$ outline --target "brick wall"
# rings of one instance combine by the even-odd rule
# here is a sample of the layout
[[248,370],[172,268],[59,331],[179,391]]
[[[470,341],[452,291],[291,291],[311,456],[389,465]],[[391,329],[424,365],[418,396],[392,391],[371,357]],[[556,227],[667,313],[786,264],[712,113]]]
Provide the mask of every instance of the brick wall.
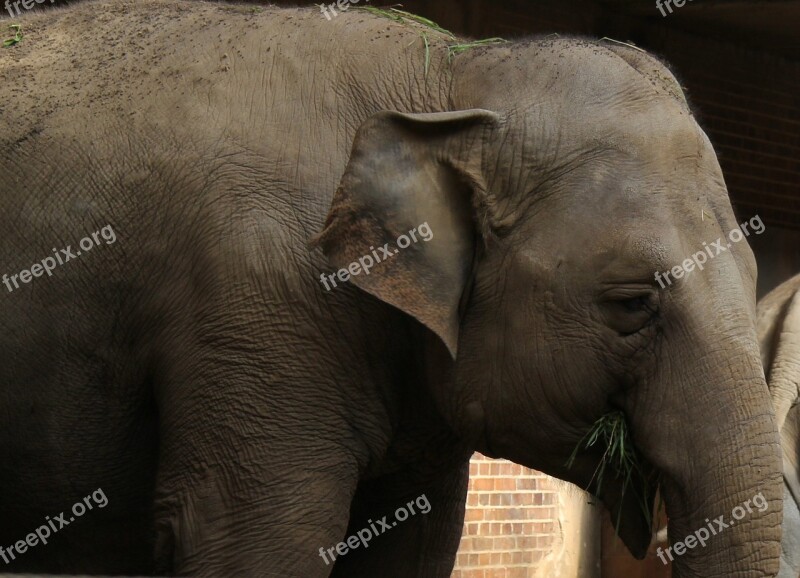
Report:
[[565,519],[572,515],[571,526],[576,527],[573,502],[578,498],[581,502],[585,501],[581,492],[571,490],[563,483],[543,474],[504,460],[493,460],[476,453],[470,463],[470,481],[464,528],[453,578],[553,578],[555,568],[563,569],[569,563],[565,558],[573,558],[576,563],[582,556],[580,538],[570,548],[568,542],[575,541],[570,528],[565,528]]

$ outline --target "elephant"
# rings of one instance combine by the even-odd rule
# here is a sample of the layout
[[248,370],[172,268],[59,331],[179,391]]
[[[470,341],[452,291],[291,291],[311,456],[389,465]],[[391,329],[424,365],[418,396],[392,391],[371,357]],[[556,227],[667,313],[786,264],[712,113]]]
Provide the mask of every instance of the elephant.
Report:
[[[633,554],[644,557],[651,535],[648,513],[657,483],[666,501],[673,543],[758,494],[768,506],[675,558],[674,576],[760,578],[778,572],[782,505],[780,445],[755,333],[755,260],[744,242],[662,288],[656,277],[737,225],[715,153],[667,66],[638,48],[606,40],[550,37],[474,45],[399,11],[351,8],[328,18],[317,9],[260,7],[185,0],[91,0],[58,10],[21,15],[22,40],[3,51],[0,63],[0,259],[5,273],[0,304],[0,512],[0,544],[10,553],[9,571],[220,576],[445,578],[453,567],[465,513],[469,458],[475,452],[506,458],[591,490],[619,520],[619,534]],[[618,472],[595,478],[604,448],[577,449],[594,423],[612,412],[622,412],[640,463],[633,493]],[[45,545],[26,536],[58,513],[65,522]],[[99,487],[108,502],[75,519],[68,514]]]
[[762,354],[762,359],[776,413],[783,453],[784,485],[784,511],[780,578],[798,578],[800,572],[800,467],[800,389],[800,274],[781,284],[757,303],[757,332]]

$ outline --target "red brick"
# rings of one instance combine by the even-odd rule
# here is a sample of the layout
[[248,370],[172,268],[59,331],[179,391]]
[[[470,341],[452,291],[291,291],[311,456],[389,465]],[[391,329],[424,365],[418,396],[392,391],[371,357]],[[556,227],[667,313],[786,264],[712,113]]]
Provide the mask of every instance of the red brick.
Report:
[[539,484],[538,480],[531,478],[518,478],[514,481],[516,482],[515,487],[516,490],[535,490],[538,488]]
[[503,460],[491,460],[476,453],[470,465],[471,477],[462,540],[457,558],[457,565],[451,578],[499,578],[536,577],[536,562],[549,553],[558,538],[559,526],[552,521],[558,518],[558,499],[556,487],[543,475]]
[[483,491],[490,491],[494,490],[494,484],[495,480],[492,478],[479,478],[474,481],[473,489],[478,492]]
[[516,548],[516,539],[513,537],[494,537],[494,548],[499,550],[511,552]]
[[536,542],[534,537],[528,537],[516,536],[514,537],[516,544],[516,549],[520,550],[531,549],[536,547]]
[[517,484],[518,480],[512,477],[505,477],[499,478],[494,480],[494,489],[497,491],[515,491],[517,488]]
[[536,547],[539,549],[544,549],[549,550],[552,546],[555,541],[555,536],[540,536],[536,538]]
[[465,521],[478,521],[484,519],[484,511],[481,509],[467,509],[465,516]]

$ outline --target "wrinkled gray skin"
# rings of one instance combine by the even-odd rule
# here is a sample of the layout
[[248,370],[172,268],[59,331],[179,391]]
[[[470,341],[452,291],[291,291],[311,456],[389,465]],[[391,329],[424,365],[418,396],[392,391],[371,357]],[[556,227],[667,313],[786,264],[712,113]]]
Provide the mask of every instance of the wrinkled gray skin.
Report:
[[[625,411],[648,477],[661,472],[673,543],[761,491],[771,506],[676,560],[675,577],[761,578],[778,572],[782,503],[779,446],[755,336],[754,258],[744,242],[662,291],[653,278],[736,226],[716,157],[667,69],[642,52],[614,44],[554,38],[466,51],[448,63],[444,34],[354,10],[328,21],[316,10],[262,10],[189,1],[92,2],[22,20],[26,39],[0,59],[0,264],[13,274],[109,223],[119,237],[0,299],[0,512],[0,544],[10,544],[99,486],[110,501],[16,560],[13,570],[178,573],[195,576],[449,577],[462,528],[469,456],[477,448],[587,487],[603,449],[581,454],[570,470],[564,462],[593,423],[612,409]],[[432,506],[328,567],[317,553],[424,493]],[[327,293],[318,279],[427,221],[433,235]],[[643,556],[651,535],[635,495],[607,476],[600,497],[614,512],[622,508],[621,534],[633,553]],[[428,71],[422,31],[431,45]]]
[[784,491],[784,517],[782,529],[783,533],[781,547],[781,564],[778,578],[798,578],[800,574],[800,509],[798,505],[800,497],[792,492],[787,484]]
[[763,362],[770,390],[776,409],[776,419],[780,425],[780,433],[783,456],[785,495],[780,578],[798,578],[800,574],[800,467],[800,385],[800,274],[780,285],[759,301],[757,311],[757,327]]

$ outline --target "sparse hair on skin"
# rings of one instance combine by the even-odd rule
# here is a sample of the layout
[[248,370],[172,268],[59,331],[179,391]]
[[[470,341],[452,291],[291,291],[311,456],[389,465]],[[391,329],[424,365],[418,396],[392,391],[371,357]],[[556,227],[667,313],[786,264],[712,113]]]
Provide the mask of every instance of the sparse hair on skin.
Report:
[[608,38],[604,38],[597,41],[597,45],[611,51],[626,62],[635,70],[651,82],[656,89],[671,96],[685,108],[693,117],[698,118],[689,100],[686,90],[682,85],[675,71],[671,69],[668,62],[634,45]]

